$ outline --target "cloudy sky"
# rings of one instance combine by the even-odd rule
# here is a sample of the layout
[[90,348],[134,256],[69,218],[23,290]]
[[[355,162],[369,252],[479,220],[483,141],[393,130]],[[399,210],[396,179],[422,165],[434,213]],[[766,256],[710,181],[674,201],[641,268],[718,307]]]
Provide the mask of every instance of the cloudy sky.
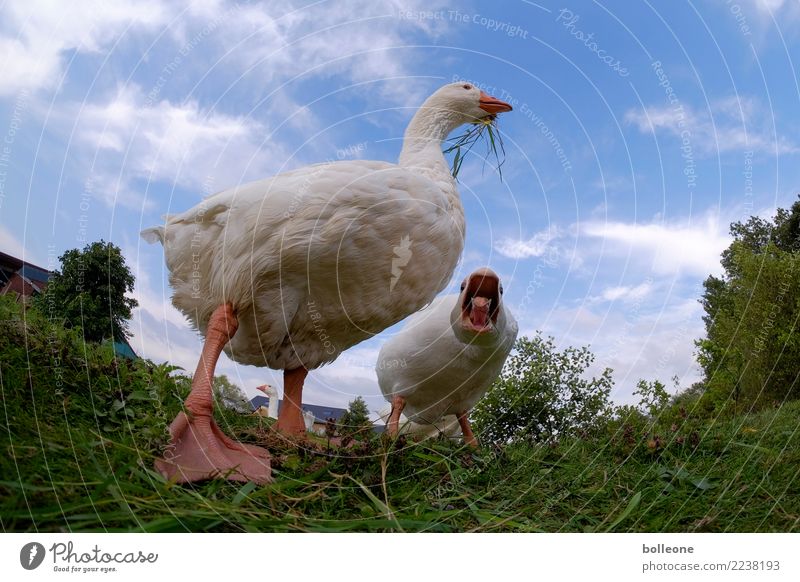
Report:
[[[466,79],[516,106],[500,120],[506,149],[503,181],[475,154],[463,164],[460,187],[468,222],[467,248],[451,288],[476,266],[490,265],[503,277],[507,301],[527,335],[541,329],[562,345],[592,345],[597,368],[613,367],[618,402],[628,401],[637,378],[678,378],[683,387],[700,378],[692,342],[703,334],[699,296],[703,278],[719,271],[719,252],[727,246],[729,222],[792,204],[800,183],[800,91],[794,65],[800,58],[800,7],[790,0],[640,2],[572,0],[531,2],[349,1],[239,3],[205,0],[183,6],[164,0],[71,3],[19,0],[3,4],[0,42],[0,249],[51,269],[65,250],[102,238],[119,244],[135,274],[138,307],[132,325],[134,349],[143,356],[195,369],[201,341],[171,304],[161,247],[140,241],[141,228],[159,223],[163,214],[188,209],[209,193],[314,162],[358,158],[396,161],[406,123],[424,98],[443,83]],[[375,411],[383,406],[373,368],[379,348],[396,327],[347,351],[337,362],[309,376],[306,402],[343,406],[360,393]],[[281,374],[224,360],[219,368],[250,394],[265,381],[281,387]]]

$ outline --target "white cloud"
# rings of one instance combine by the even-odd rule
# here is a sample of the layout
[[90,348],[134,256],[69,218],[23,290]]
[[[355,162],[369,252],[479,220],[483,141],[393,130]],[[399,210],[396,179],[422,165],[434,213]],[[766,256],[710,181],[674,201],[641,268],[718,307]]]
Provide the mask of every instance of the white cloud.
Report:
[[773,12],[781,8],[785,4],[785,0],[751,0],[760,10]]
[[626,112],[625,121],[636,126],[641,133],[655,133],[664,132],[681,140],[682,146],[688,148],[687,154],[714,155],[727,152],[752,150],[769,154],[792,154],[800,152],[800,147],[788,138],[772,133],[778,123],[769,110],[753,98],[733,96],[713,102],[710,111],[698,111],[688,105],[676,106],[656,106],[639,109],[632,109]]
[[[32,251],[30,247],[25,244],[9,229],[0,223],[0,251],[4,252],[25,261],[46,269],[58,268],[56,256],[48,257],[41,256]],[[29,230],[27,234],[28,243],[33,242],[32,234]]]
[[55,89],[68,66],[68,52],[100,55],[105,51],[119,49],[130,35],[165,28],[180,48],[216,45],[221,48],[216,57],[229,53],[242,72],[258,68],[258,75],[266,86],[277,78],[297,75],[301,66],[309,76],[347,75],[353,82],[407,75],[406,57],[392,48],[404,46],[413,31],[432,32],[432,23],[410,20],[402,22],[407,26],[398,27],[397,13],[402,9],[433,9],[430,2],[372,2],[358,0],[327,9],[295,7],[285,2],[246,4],[213,0],[193,3],[185,8],[162,0],[120,1],[87,0],[76,3],[66,3],[55,0],[31,0],[5,4],[0,35],[0,73],[5,81],[0,85],[0,95],[11,95],[22,89]]
[[749,4],[753,6],[761,13],[765,15],[771,14],[775,16],[784,8],[791,9],[796,8],[795,3],[790,0],[741,0],[745,4]]
[[[399,11],[434,6],[421,0],[406,2],[352,2],[330,10],[290,6],[285,3],[240,4],[210,0],[182,8],[155,0],[145,3],[82,3],[78,6],[37,1],[15,4],[2,26],[0,37],[0,71],[5,65],[7,82],[0,89],[0,97],[22,88],[53,89],[68,68],[67,54],[97,55],[96,63],[103,63],[102,75],[95,79],[98,93],[88,94],[82,102],[57,101],[53,108],[47,99],[34,97],[32,109],[47,119],[48,130],[58,134],[69,147],[69,156],[94,183],[93,194],[107,203],[135,209],[150,208],[144,201],[142,184],[133,184],[134,180],[161,182],[198,190],[212,181],[214,191],[296,166],[306,160],[292,160],[284,130],[295,130],[309,137],[321,127],[314,111],[302,104],[310,99],[305,92],[300,103],[294,95],[308,79],[336,78],[331,93],[350,84],[364,84],[357,89],[362,97],[380,96],[381,104],[418,105],[431,81],[411,76],[414,53],[401,48],[415,43],[417,33],[432,34],[431,23],[398,19]],[[125,66],[123,57],[134,33],[153,32],[161,28],[168,33],[144,55],[141,70],[158,76],[157,85],[140,85],[130,80],[108,95],[109,69]],[[172,84],[205,80],[210,64],[225,83],[223,96],[243,89],[254,98],[245,105],[254,107],[249,114],[230,114],[222,109],[231,99],[218,99],[213,106],[205,105],[206,93],[197,89],[197,96],[180,101],[167,97]],[[314,140],[307,148],[330,150],[325,143],[336,128]],[[272,139],[270,132],[281,126],[281,139]],[[380,80],[396,77],[396,82]]]
[[514,259],[524,259],[534,257],[541,257],[549,250],[551,242],[559,236],[559,231],[554,226],[535,234],[530,238],[526,240],[507,238],[500,239],[494,246],[495,250],[500,254],[506,257]]
[[[394,82],[378,84],[376,93],[383,105],[387,102],[414,107],[425,97],[425,82],[416,82],[409,66],[414,57],[412,52],[401,48],[415,43],[412,39],[418,34],[433,36],[450,29],[443,20],[399,19],[400,13],[438,10],[449,6],[441,0],[386,0],[382,1],[352,0],[337,5],[335,9],[299,8],[287,10],[285,3],[241,5],[236,17],[225,22],[226,32],[217,37],[244,71],[256,71],[264,86],[272,88],[276,79],[313,77],[326,78],[342,77],[355,84],[384,79],[398,79]],[[336,89],[345,84],[338,80]]]
[[614,286],[605,288],[601,294],[599,299],[603,301],[634,301],[642,299],[651,293],[653,286],[651,282],[645,282],[635,286]]
[[130,185],[131,180],[160,181],[199,191],[211,182],[216,186],[229,186],[271,174],[289,159],[289,155],[280,144],[263,140],[268,134],[268,129],[258,121],[244,116],[235,116],[203,108],[194,100],[175,105],[165,99],[151,104],[137,85],[121,87],[105,102],[82,106],[72,104],[70,114],[64,114],[63,131],[69,131],[74,122],[69,116],[77,116],[77,141],[83,145],[82,156],[90,166],[96,182],[92,189],[110,205],[117,204],[140,209],[143,198]]
[[[718,216],[712,212],[695,220],[690,218],[672,222],[665,221],[645,223],[607,222],[590,222],[580,225],[580,231],[583,235],[604,240],[602,247],[604,255],[620,258],[627,258],[647,266],[656,273],[664,275],[683,274],[703,277],[711,273],[720,273],[720,254],[730,243],[730,238],[726,233],[727,223],[722,224]],[[591,249],[599,249],[600,245],[592,244]]]
[[26,260],[30,262],[35,262],[26,251],[23,244],[17,239],[15,235],[8,230],[5,226],[0,225],[0,250],[15,257]]
[[559,347],[588,345],[596,358],[588,371],[588,375],[598,375],[607,367],[612,369],[615,388],[612,397],[617,403],[629,403],[636,400],[632,393],[639,379],[659,379],[671,388],[673,376],[678,376],[680,386],[684,389],[701,378],[702,373],[696,361],[693,340],[703,336],[704,330],[701,318],[702,308],[694,296],[685,296],[664,292],[650,294],[633,303],[608,305],[592,304],[591,300],[575,306],[561,305],[547,313],[542,321],[521,321],[521,332],[530,335],[536,329],[542,329],[545,334],[554,336]]
[[71,50],[81,53],[99,53],[127,32],[143,29],[152,30],[168,22],[168,16],[163,5],[156,1],[107,2],[100,0],[66,3],[55,0],[27,0],[23,2],[10,2],[3,6],[2,32],[0,36],[0,75],[4,81],[0,85],[0,96],[14,94],[23,89],[34,90],[55,87],[61,79],[65,65],[64,53]]

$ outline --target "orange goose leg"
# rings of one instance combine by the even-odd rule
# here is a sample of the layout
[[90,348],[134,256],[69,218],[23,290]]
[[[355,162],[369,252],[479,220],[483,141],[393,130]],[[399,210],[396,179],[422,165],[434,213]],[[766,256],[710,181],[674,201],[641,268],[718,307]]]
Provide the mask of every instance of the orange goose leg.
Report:
[[212,385],[215,367],[223,348],[234,334],[239,324],[231,304],[227,303],[214,310],[209,322],[202,354],[193,378],[191,392],[185,403],[185,411],[180,412],[170,426],[171,441],[163,457],[155,462],[156,469],[168,479],[181,483],[217,478],[224,478],[235,481],[266,483],[271,481],[270,453],[265,449],[236,442],[224,435],[213,419],[213,400]]
[[305,379],[309,371],[304,367],[300,367],[293,370],[284,370],[284,396],[276,426],[279,431],[285,434],[296,435],[304,435],[306,431],[305,423],[302,410],[302,392]]
[[478,449],[478,444],[477,440],[474,435],[472,430],[468,418],[468,412],[465,412],[457,414],[458,421],[460,425],[463,435],[465,443],[471,447]]
[[396,436],[399,431],[399,420],[406,403],[405,399],[401,396],[394,396],[391,405],[391,412],[387,424],[387,434],[391,436]]

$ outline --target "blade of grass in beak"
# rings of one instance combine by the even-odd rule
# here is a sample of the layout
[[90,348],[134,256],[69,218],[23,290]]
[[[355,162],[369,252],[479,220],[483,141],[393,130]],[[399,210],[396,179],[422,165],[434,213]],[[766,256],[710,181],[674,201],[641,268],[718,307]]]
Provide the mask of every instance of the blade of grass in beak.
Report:
[[[469,127],[463,134],[452,140],[452,144],[442,152],[446,154],[455,152],[451,167],[451,175],[457,179],[464,160],[467,155],[481,138],[487,139],[483,135],[488,132],[487,153],[484,159],[484,166],[489,155],[493,155],[497,161],[496,169],[502,181],[502,173],[501,168],[505,160],[505,151],[500,133],[495,139],[496,119],[486,119],[477,122]],[[497,147],[498,143],[503,156],[502,162]]]

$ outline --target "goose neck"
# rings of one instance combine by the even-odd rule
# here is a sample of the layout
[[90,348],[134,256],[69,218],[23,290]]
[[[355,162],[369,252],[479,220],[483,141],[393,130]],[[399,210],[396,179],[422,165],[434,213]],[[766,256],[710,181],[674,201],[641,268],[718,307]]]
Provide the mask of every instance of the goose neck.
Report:
[[406,166],[429,167],[434,168],[439,171],[447,172],[447,166],[441,149],[442,143],[451,132],[464,122],[459,114],[446,108],[431,106],[424,104],[411,121],[405,133],[402,151],[400,157],[400,165]]

